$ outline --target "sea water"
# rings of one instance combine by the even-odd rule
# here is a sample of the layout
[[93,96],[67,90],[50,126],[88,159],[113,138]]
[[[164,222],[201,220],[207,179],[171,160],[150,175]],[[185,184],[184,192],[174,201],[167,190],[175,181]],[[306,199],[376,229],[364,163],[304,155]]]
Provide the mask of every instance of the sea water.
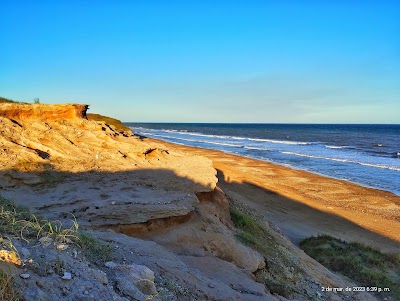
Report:
[[400,125],[350,125],[288,124],[220,124],[148,123],[126,123],[136,134],[181,144],[219,150],[226,152],[280,164],[332,177],[349,181],[365,186],[390,191],[400,196]]

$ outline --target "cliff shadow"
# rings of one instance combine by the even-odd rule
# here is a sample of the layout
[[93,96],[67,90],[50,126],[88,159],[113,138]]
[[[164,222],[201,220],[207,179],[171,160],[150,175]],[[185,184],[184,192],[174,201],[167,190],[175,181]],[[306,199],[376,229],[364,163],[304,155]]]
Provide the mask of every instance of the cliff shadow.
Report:
[[[189,178],[180,176],[168,169],[137,169],[113,172],[103,171],[68,172],[53,170],[51,164],[43,164],[43,170],[38,172],[23,172],[12,170],[0,170],[0,195],[28,208],[49,220],[58,220],[69,221],[73,215],[84,227],[105,228],[120,224],[126,225],[141,224],[157,229],[185,222],[191,218],[190,214],[194,209],[198,201],[196,193],[207,191],[211,191],[213,187],[198,183]],[[327,234],[346,241],[357,241],[389,252],[400,252],[399,242],[364,228],[347,219],[332,213],[322,211],[249,182],[242,183],[226,181],[222,171],[218,170],[218,185],[230,199],[238,200],[280,228],[283,233],[297,246],[302,239],[321,234]],[[163,218],[172,218],[169,223],[159,223]]]
[[249,182],[238,182],[230,181],[221,170],[217,170],[218,184],[228,197],[228,199],[235,200],[245,204],[252,210],[277,226],[294,244],[299,245],[300,241],[309,237],[326,234],[348,242],[359,242],[382,250],[386,252],[400,252],[400,244],[399,242],[365,228],[345,218],[338,215],[334,212],[330,213],[322,211],[300,202],[265,188]]
[[[192,179],[177,175],[174,171],[166,169],[137,169],[113,172],[109,171],[103,171],[67,172],[54,170],[50,164],[42,164],[41,171],[31,172],[24,172],[13,170],[6,170],[0,171],[0,195],[5,198],[25,207],[49,220],[58,220],[68,224],[74,217],[81,226],[96,228],[105,228],[117,225],[146,224],[156,229],[182,223],[191,218],[191,213],[199,201],[196,194],[202,192],[208,192],[214,189],[212,183],[207,185],[198,183]],[[158,221],[168,218],[169,223],[162,223]]]

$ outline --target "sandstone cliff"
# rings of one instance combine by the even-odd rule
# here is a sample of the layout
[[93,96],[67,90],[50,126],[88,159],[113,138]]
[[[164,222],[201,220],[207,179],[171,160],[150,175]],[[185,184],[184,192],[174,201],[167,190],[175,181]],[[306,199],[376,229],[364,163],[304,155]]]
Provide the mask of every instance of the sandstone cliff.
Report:
[[[256,282],[253,273],[265,267],[265,260],[258,252],[239,242],[229,214],[229,203],[225,195],[217,186],[216,171],[208,158],[192,155],[172,149],[161,143],[134,136],[128,137],[106,122],[86,119],[87,105],[37,105],[0,103],[0,186],[2,196],[28,208],[34,213],[69,227],[74,219],[97,239],[112,245],[112,261],[104,265],[99,263],[89,264],[83,253],[70,244],[68,251],[58,245],[46,245],[42,241],[39,248],[32,249],[32,245],[22,240],[13,240],[15,246],[24,258],[31,261],[27,271],[29,277],[18,278],[24,271],[18,267],[11,269],[16,277],[19,289],[26,300],[88,300],[94,298],[100,300],[216,300],[287,300],[281,296],[272,294],[263,284]],[[62,258],[64,277],[31,268],[37,262],[38,267],[45,256],[53,260]],[[307,276],[317,282],[323,278],[333,285],[344,285],[343,280],[325,270],[321,272],[311,270],[318,265],[313,262]],[[137,284],[138,279],[152,282],[149,286]],[[286,245],[295,248],[282,238],[281,243]],[[340,295],[330,300],[343,300]],[[316,295],[309,298],[319,300],[320,296]],[[374,300],[370,295],[363,300]],[[277,237],[280,231],[272,230]]]
[[1,103],[0,110],[0,116],[5,117],[10,119],[23,120],[41,120],[45,121],[54,120],[66,120],[73,121],[88,117],[86,117],[86,112],[89,106],[87,105],[74,104],[58,105],[29,104],[17,103]]

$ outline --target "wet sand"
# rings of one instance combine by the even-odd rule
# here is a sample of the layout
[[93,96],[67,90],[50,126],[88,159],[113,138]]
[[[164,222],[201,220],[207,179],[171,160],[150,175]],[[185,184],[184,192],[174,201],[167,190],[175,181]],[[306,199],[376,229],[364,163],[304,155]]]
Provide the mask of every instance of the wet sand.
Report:
[[389,252],[400,252],[400,197],[390,192],[360,186],[352,183],[286,167],[281,165],[225,153],[224,152],[169,143],[163,141],[147,138],[161,143],[168,147],[183,150],[210,158],[218,172],[219,185],[229,197],[244,202],[251,208],[263,215],[280,228],[285,235],[295,243],[313,235],[328,234],[347,241],[357,241],[380,249]]

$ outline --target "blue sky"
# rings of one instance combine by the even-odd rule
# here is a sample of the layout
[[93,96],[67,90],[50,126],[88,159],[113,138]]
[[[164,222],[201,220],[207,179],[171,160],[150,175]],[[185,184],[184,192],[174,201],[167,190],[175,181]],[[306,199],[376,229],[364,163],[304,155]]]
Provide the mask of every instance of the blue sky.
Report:
[[400,1],[198,1],[1,1],[0,36],[0,96],[31,103],[36,96],[44,103],[90,103],[91,111],[120,118],[124,121],[191,122],[379,123],[400,123]]

